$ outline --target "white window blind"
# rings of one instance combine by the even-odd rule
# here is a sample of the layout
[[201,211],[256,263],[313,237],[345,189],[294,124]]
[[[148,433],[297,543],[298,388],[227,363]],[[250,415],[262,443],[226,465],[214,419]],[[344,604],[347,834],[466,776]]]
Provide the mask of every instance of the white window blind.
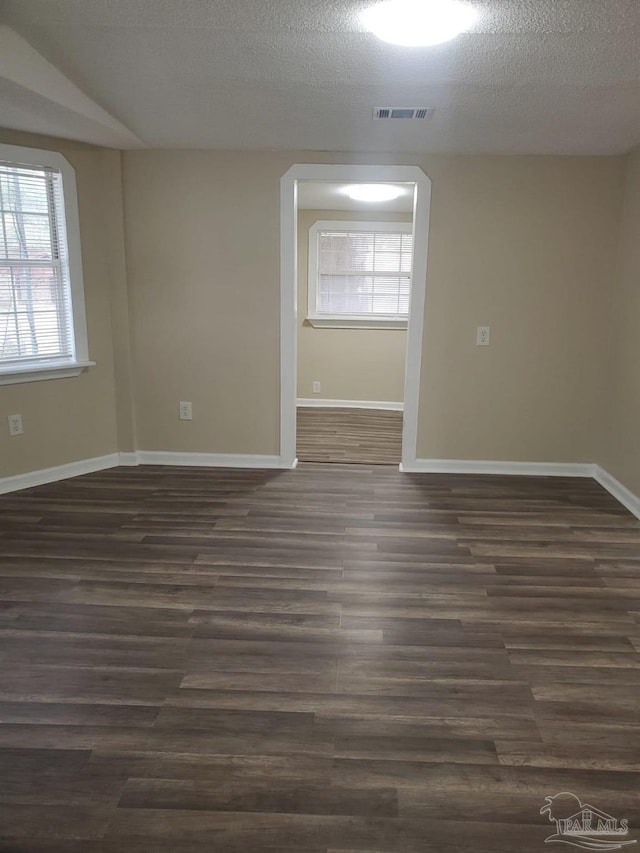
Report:
[[63,361],[75,358],[74,332],[62,176],[57,170],[43,167],[18,165],[0,161],[0,339],[0,365],[5,366]]
[[358,315],[368,317],[387,317],[404,319],[408,317],[412,270],[413,234],[397,231],[359,231],[333,230],[318,232],[318,277],[316,293],[316,311],[318,315]]

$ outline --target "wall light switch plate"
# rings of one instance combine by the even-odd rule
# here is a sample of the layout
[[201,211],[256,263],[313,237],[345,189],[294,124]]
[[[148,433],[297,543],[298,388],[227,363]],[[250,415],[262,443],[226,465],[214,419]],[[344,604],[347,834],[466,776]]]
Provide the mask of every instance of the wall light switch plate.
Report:
[[9,434],[13,436],[24,434],[24,431],[22,419],[22,414],[14,414],[8,416]]
[[477,329],[477,333],[476,346],[490,346],[490,327],[486,326],[478,326]]
[[189,421],[193,419],[192,412],[192,402],[187,402],[181,401],[179,405],[179,419]]
[[312,389],[313,393],[321,393],[321,385],[320,381],[313,381],[312,384]]

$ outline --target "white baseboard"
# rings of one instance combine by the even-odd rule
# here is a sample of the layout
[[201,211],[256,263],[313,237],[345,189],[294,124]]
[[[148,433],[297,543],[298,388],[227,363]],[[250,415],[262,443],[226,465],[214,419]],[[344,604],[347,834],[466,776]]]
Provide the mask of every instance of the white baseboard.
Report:
[[[115,453],[9,477],[0,478],[0,494],[13,492],[119,466],[154,465],[276,469],[288,468],[277,455],[257,455],[140,451],[129,453]],[[640,498],[632,492],[600,466],[586,463],[540,463],[464,460],[417,459],[413,462],[401,465],[399,470],[409,473],[489,474],[498,475],[580,477],[593,478],[636,517],[640,520]]]
[[119,458],[118,465],[123,466],[138,466],[140,463],[138,457],[138,453],[134,451],[135,452],[119,452]]
[[45,469],[38,470],[15,476],[0,478],[0,494],[17,491],[66,479],[111,468],[120,464],[120,454],[114,453],[103,456],[87,459]]
[[[163,451],[137,451],[133,452],[121,452],[118,456],[118,465],[123,466],[156,465],[250,468],[287,468],[279,456],[269,455],[198,453]],[[296,458],[293,468],[298,464]]]
[[522,462],[469,460],[449,459],[419,459],[412,463],[402,465],[401,470],[408,473],[484,474],[522,476],[593,477],[593,465],[589,463],[556,463]]
[[593,478],[637,518],[640,519],[640,497],[636,495],[605,470],[597,465],[593,465]]
[[374,409],[400,411],[404,411],[404,402],[398,402],[371,401],[349,400],[343,400],[312,398],[297,398],[296,407],[343,408]]
[[284,466],[279,455],[238,454],[198,453],[153,451],[138,451],[137,456],[138,464],[145,465],[193,466],[210,467],[277,469],[290,466]]
[[140,451],[138,452],[115,453],[9,477],[0,478],[0,494],[9,493],[120,466],[159,465],[275,469],[287,468],[276,455],[253,455]]

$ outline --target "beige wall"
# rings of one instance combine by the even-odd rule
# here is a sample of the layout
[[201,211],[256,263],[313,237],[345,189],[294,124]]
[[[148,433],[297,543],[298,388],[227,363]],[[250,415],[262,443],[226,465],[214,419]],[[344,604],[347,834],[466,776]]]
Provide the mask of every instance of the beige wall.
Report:
[[[294,162],[402,162],[421,165],[434,183],[418,445],[419,457],[566,462],[601,461],[633,489],[640,490],[634,445],[638,415],[633,356],[637,354],[633,310],[637,310],[635,228],[640,202],[638,157],[632,160],[616,317],[615,383],[607,373],[602,331],[610,317],[624,158],[484,157],[365,157],[311,153],[242,153],[207,151],[140,151],[123,153],[24,135],[2,133],[2,141],[61,150],[77,170],[91,356],[98,365],[78,378],[0,387],[0,473],[6,476],[127,449],[278,454],[279,412],[279,180]],[[602,410],[606,387],[612,387],[611,408],[617,413],[607,433],[607,452],[600,453]],[[23,413],[26,435],[10,439],[2,425],[13,412]],[[476,325],[492,327],[492,346],[475,348]],[[178,401],[193,401],[194,421],[178,421]],[[121,161],[125,212],[122,220]]]
[[[120,154],[81,144],[0,130],[0,142],[59,151],[64,155],[76,170],[90,359],[97,365],[74,378],[0,386],[0,476],[10,476],[113,453],[118,447],[116,416],[110,292],[114,245],[106,233],[114,211],[105,201],[106,194],[115,192],[120,183]],[[6,417],[14,413],[22,413],[25,432],[23,436],[9,437]]]
[[628,157],[625,194],[620,231],[619,257],[615,296],[607,382],[607,394],[603,401],[604,427],[603,445],[598,460],[603,467],[636,495],[640,496],[640,228],[640,148]]
[[[433,195],[419,426],[418,457],[557,462],[591,462],[597,457],[597,423],[605,380],[602,329],[608,318],[624,161],[613,158],[496,157],[436,159],[430,167]],[[491,347],[475,347],[475,326],[491,326]]]
[[[315,210],[300,210],[298,217],[298,391],[298,398],[402,402],[404,398],[404,386],[406,355],[406,330],[378,329],[337,329],[315,328],[305,321],[308,308],[308,260],[310,227],[319,220],[340,221],[346,220],[361,221],[412,222],[411,214]],[[315,379],[321,382],[322,394],[312,393],[312,383]]]
[[[262,454],[279,453],[279,177],[288,167],[288,158],[271,155],[248,155],[199,151],[139,151],[124,154],[125,223],[135,375],[138,446],[145,450]],[[188,422],[177,419],[180,400],[193,403],[193,420]]]
[[[124,153],[125,220],[136,378],[139,445],[143,449],[277,454],[278,450],[279,360],[279,179],[294,162],[402,162],[421,165],[434,182],[418,448],[419,457],[528,461],[586,462],[597,457],[595,422],[605,381],[600,324],[608,311],[624,160],[620,158],[492,157],[365,157],[304,153],[238,153],[207,151],[140,151]],[[475,346],[476,325],[492,326],[492,346],[480,349]],[[177,412],[180,399],[194,402],[194,422],[179,422]]]

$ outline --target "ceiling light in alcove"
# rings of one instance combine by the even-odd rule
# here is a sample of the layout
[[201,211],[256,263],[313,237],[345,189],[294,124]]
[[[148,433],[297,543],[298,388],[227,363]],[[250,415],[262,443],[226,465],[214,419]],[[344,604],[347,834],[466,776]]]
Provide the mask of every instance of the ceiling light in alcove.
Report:
[[364,26],[382,40],[397,45],[413,47],[437,45],[451,40],[473,25],[478,16],[476,10],[469,5],[458,0],[388,0],[364,10],[361,19]]
[[405,192],[403,188],[396,186],[385,184],[362,184],[345,187],[344,193],[353,200],[367,202],[379,202],[388,201],[399,198]]

